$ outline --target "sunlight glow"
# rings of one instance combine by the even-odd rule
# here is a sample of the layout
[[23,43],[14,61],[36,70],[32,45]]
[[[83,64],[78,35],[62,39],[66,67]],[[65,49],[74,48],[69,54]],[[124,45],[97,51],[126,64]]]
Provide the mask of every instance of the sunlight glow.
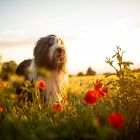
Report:
[[[126,59],[134,62],[135,66],[139,66],[140,62],[140,57],[139,52],[140,42],[139,38],[140,34],[140,21],[139,14],[140,10],[139,6],[140,2],[134,0],[127,3],[127,5],[125,1],[111,1],[105,2],[101,1],[97,2],[89,0],[89,3],[80,0],[68,2],[64,1],[59,4],[52,0],[39,5],[37,1],[34,4],[26,1],[22,3],[15,3],[13,2],[11,7],[5,0],[0,8],[0,15],[1,19],[0,30],[0,55],[2,55],[2,61],[6,61],[15,60],[18,64],[25,59],[32,58],[33,56],[33,49],[37,40],[41,37],[50,34],[55,34],[63,39],[65,43],[66,47],[68,51],[68,69],[69,73],[75,74],[80,71],[85,72],[89,66],[93,68],[97,73],[101,73],[111,71],[110,67],[105,63],[106,57],[111,57],[116,46],[119,45],[126,53]],[[5,12],[5,16],[1,13]],[[14,20],[10,19],[14,16]],[[16,12],[20,9],[21,12]]]

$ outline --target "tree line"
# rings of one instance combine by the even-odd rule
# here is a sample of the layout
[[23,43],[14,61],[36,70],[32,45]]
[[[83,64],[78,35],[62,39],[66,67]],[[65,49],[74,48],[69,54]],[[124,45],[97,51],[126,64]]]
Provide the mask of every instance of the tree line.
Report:
[[[7,81],[9,79],[10,75],[15,74],[15,71],[17,67],[17,65],[15,61],[10,61],[6,62],[2,62],[4,63],[0,62],[0,78],[5,81]],[[89,67],[85,73],[81,72],[78,72],[76,76],[92,76],[96,75],[96,72],[93,68]],[[135,73],[140,73],[140,68],[136,68],[131,71]],[[109,73],[107,73],[102,74],[105,75]]]
[[[10,75],[14,74],[17,67],[17,65],[15,61],[7,61],[9,62],[5,62],[1,63],[0,74],[1,79],[5,81],[7,81],[8,80]],[[80,72],[75,76],[92,76],[96,75],[96,71],[94,70],[90,67],[89,67],[86,72],[87,73]]]
[[79,76],[92,76],[96,75],[96,71],[94,70],[90,67],[89,67],[86,72],[85,74],[82,72],[80,72],[76,75]]

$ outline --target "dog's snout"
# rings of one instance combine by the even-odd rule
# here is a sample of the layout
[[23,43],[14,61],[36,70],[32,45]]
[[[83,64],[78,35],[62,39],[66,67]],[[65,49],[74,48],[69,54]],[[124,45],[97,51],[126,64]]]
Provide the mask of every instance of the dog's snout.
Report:
[[55,50],[59,53],[60,53],[64,50],[62,48],[58,48]]

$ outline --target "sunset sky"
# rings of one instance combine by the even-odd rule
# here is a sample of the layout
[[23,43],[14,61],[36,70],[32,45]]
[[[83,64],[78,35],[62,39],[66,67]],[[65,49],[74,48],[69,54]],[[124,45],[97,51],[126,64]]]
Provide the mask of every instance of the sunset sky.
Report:
[[60,37],[64,40],[68,53],[68,70],[70,74],[75,74],[81,71],[85,72],[90,65],[97,73],[107,72],[112,70],[105,62],[106,57],[111,57],[117,44],[125,51],[125,59],[130,60],[134,62],[135,66],[140,67],[140,10],[140,0],[0,0],[0,53],[3,62],[5,61],[14,60],[18,63],[25,59],[32,58],[33,56],[33,49],[37,40],[41,37],[50,34],[54,34]]

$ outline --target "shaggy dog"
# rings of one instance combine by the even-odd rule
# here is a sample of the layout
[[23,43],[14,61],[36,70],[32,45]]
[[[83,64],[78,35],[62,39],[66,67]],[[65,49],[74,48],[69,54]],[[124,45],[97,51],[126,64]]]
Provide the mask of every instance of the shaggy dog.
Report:
[[[40,38],[37,42],[33,52],[34,56],[34,58],[33,59],[25,60],[19,64],[19,65],[16,70],[16,74],[20,75],[24,75],[26,79],[30,80],[37,89],[38,87],[38,81],[41,80],[45,81],[46,85],[46,90],[42,92],[44,93],[41,98],[41,102],[50,103],[61,103],[66,101],[67,97],[66,90],[68,78],[67,73],[66,66],[67,60],[66,49],[62,40],[54,35],[48,35],[48,36]],[[39,94],[40,96],[42,95],[40,94]]]

